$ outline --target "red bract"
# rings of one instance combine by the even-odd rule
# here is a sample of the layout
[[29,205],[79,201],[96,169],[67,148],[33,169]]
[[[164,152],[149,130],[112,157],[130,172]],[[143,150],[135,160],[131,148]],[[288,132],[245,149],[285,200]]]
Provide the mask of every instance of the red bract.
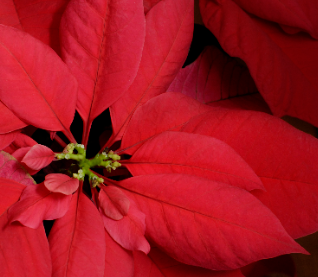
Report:
[[[278,22],[286,32],[305,31],[315,38],[314,18],[305,12],[291,19],[287,14],[281,19],[277,16],[284,8],[270,2],[262,9],[245,1],[202,1],[204,19],[210,28],[215,28],[226,51],[240,49],[243,54],[239,55],[251,69],[251,76],[243,64],[210,47],[192,64],[182,69],[191,42],[193,26],[193,2],[189,0],[71,0],[46,2],[20,0],[16,1],[2,1],[8,16],[0,11],[0,22],[17,28],[0,25],[0,76],[0,113],[3,119],[0,125],[0,148],[6,150],[0,153],[0,249],[0,276],[22,276],[171,277],[243,277],[240,268],[260,260],[295,252],[308,253],[292,239],[318,231],[317,210],[317,165],[318,143],[316,139],[299,131],[271,115],[266,104],[256,93],[257,87],[275,114],[289,113],[318,123],[312,107],[317,104],[307,77],[297,73],[308,71],[304,66],[296,70],[285,57],[273,60],[273,68],[267,63],[258,63],[254,51],[250,60],[245,59],[254,44],[233,45],[233,41],[244,41],[239,35],[246,22],[254,22],[241,10],[237,14],[246,19],[241,27],[235,25],[236,18],[224,22],[239,5],[251,14]],[[36,143],[29,135],[39,142],[39,128],[46,130],[55,142]],[[42,224],[43,220],[54,220],[53,226],[46,239]],[[288,79],[287,83],[274,74],[283,70]],[[89,152],[99,141],[101,146],[94,157]],[[105,117],[107,108],[111,115],[112,133]],[[79,125],[75,112],[79,113],[83,126]],[[261,43],[265,51],[272,44]],[[269,11],[275,8],[277,12],[270,17]],[[37,186],[29,173],[39,180]],[[248,33],[244,39],[251,40],[252,34]],[[284,101],[277,100],[283,93]],[[291,94],[286,93],[293,86]]]
[[268,1],[264,0],[256,2],[245,0],[221,0],[217,1],[207,0],[200,0],[201,13],[204,23],[212,32],[216,36],[224,50],[232,56],[241,58],[246,63],[259,90],[275,115],[279,116],[288,115],[300,118],[317,126],[318,84],[316,76],[318,61],[317,50],[318,42],[312,38],[317,38],[317,20],[314,15],[318,9],[317,4],[306,1]]

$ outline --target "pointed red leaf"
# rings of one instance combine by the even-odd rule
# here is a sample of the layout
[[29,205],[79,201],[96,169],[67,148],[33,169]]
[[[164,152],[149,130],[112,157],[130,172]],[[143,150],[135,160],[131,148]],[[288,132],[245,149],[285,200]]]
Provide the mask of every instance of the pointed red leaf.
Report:
[[44,230],[43,226],[41,226],[37,229],[34,230],[17,224],[9,224],[7,214],[7,208],[18,200],[25,186],[13,181],[1,178],[0,179],[0,187],[1,191],[0,200],[0,243],[1,247],[0,264],[0,276],[21,277],[19,276],[50,277],[51,275],[51,261],[47,239]]
[[44,186],[50,191],[52,192],[59,193],[66,195],[70,195],[72,194],[78,189],[79,185],[79,180],[74,178],[72,178],[64,174],[57,173],[53,173],[45,176]]
[[221,182],[248,190],[259,189],[263,189],[263,185],[261,181],[250,167],[231,147],[219,140],[210,137],[193,134],[188,134],[180,132],[165,132],[148,141],[140,148],[136,152],[129,161],[121,161],[125,165],[134,176],[161,173],[177,173],[188,174],[207,178],[211,180]]
[[102,187],[102,188],[99,193],[99,205],[103,212],[103,214],[110,218],[115,220],[119,220],[123,218],[127,214],[129,210],[130,202],[126,195],[119,189],[113,186],[108,186],[106,187]]
[[69,211],[61,218],[56,220],[50,232],[49,237],[53,268],[53,277],[65,276],[88,277],[86,276],[104,277],[105,257],[105,252],[106,248],[105,241],[105,232],[102,220],[96,208],[90,200],[82,193],[77,193],[73,196]]
[[150,99],[155,96],[164,93],[182,66],[187,56],[193,32],[193,1],[189,0],[163,0],[156,5],[146,14],[146,34],[145,43],[143,48],[142,57],[137,76],[125,95],[118,101],[111,106],[110,110],[112,118],[113,134],[111,143],[121,138],[123,134],[125,126],[128,122],[136,108]]
[[[276,21],[277,17],[287,19],[295,24],[293,27],[309,30],[317,29],[317,27],[308,27],[314,16],[317,6],[312,1],[304,5],[308,12],[304,13],[302,9],[298,10],[297,5],[302,6],[301,1],[278,1],[260,1],[261,5],[250,5],[249,1],[235,1],[226,0],[217,2],[206,0],[200,0],[201,10],[204,23],[209,28],[219,41],[222,47],[229,55],[240,58],[246,63],[259,90],[274,114],[280,117],[286,115],[297,117],[318,126],[317,112],[318,100],[318,80],[315,73],[318,69],[318,42],[303,33],[291,35],[285,33],[282,29],[272,22],[263,20],[257,17],[260,13],[270,20]],[[245,9],[248,5],[250,13],[246,13]],[[286,22],[280,21],[278,23],[291,24]],[[266,12],[262,7],[266,6]],[[297,18],[296,21],[290,18]]]
[[0,150],[2,150],[7,147],[14,141],[18,134],[19,134],[20,130],[16,130],[18,131],[13,131],[9,133],[4,134],[0,134]]
[[296,238],[310,234],[318,230],[317,198],[318,190],[318,172],[316,168],[318,161],[318,142],[315,138],[296,129],[285,122],[275,117],[262,113],[247,111],[220,109],[216,109],[192,119],[182,130],[186,132],[212,136],[223,141],[235,149],[252,168],[262,181],[267,192],[254,192],[257,197],[272,210],[292,237]]
[[134,274],[134,261],[133,257],[132,252],[124,249],[113,240],[105,230],[106,248],[106,253],[105,270],[104,277],[136,277]]
[[292,252],[308,253],[289,236],[273,213],[256,198],[248,192],[242,189],[195,176],[178,174],[160,174],[134,177],[120,182],[120,186],[126,189],[125,193],[138,204],[139,208],[146,214],[146,236],[172,257],[181,262],[214,270],[226,270],[235,269],[257,260],[276,256]]
[[28,152],[21,161],[24,163],[29,167],[35,170],[39,170],[45,167],[50,164],[53,160],[55,156],[55,153],[49,148],[45,146],[40,144],[35,144],[37,145],[32,146]]
[[135,112],[126,129],[121,145],[121,150],[128,154],[132,154],[147,140],[156,135],[168,130],[177,130],[190,119],[194,116],[205,112],[211,109],[205,105],[201,104],[197,101],[186,96],[180,93],[164,93],[150,100],[145,104],[139,107]]
[[104,223],[105,228],[114,241],[115,241],[124,248],[131,251],[138,250],[143,252],[147,254],[150,250],[150,246],[148,242],[144,237],[145,231],[145,216],[136,206],[131,200],[129,209],[128,214],[124,216],[121,220],[114,220],[102,214],[102,218]]
[[[52,49],[37,40],[31,36],[14,28],[0,25],[0,57],[3,62],[0,73],[2,80],[0,84],[0,93],[1,101],[22,120],[27,123],[43,129],[54,131],[63,131],[71,139],[69,128],[74,116],[76,102],[77,88],[77,82],[71,74],[66,66]],[[64,92],[61,100],[60,92]]]
[[15,27],[29,33],[36,38],[49,45],[57,52],[60,53],[59,36],[59,25],[62,14],[69,0],[52,0],[48,1],[26,0],[0,0],[0,4],[1,8],[0,13],[0,23],[6,25]]
[[31,175],[37,174],[36,173],[40,170],[36,170],[32,169],[24,163],[22,164],[22,160],[26,154],[30,151],[31,147],[22,147],[13,152],[12,155],[17,161],[23,165],[23,168]]
[[61,35],[62,51],[64,59],[77,79],[80,85],[78,98],[77,109],[85,123],[84,138],[85,145],[87,141],[90,125],[94,118],[95,118],[112,104],[126,91],[133,81],[136,76],[141,57],[144,41],[145,31],[144,33],[145,23],[142,0],[133,1],[127,0],[111,0],[107,1],[101,0],[94,1],[80,0],[75,0],[70,2],[62,18],[60,31]]
[[10,110],[0,101],[0,112],[2,120],[0,122],[0,134],[5,134],[10,132],[16,130],[20,129],[26,126],[27,124],[22,121],[15,115],[14,115],[12,111]]
[[207,103],[226,99],[246,94],[257,92],[257,89],[253,80],[246,66],[242,65],[236,60],[226,55],[214,46],[208,46],[201,54],[196,61],[183,69],[182,68],[168,89],[168,91],[178,91],[197,100],[202,103]]
[[157,248],[156,247],[152,247],[150,252],[148,256],[154,264],[158,267],[165,277],[244,277],[240,270],[226,271],[214,271],[198,267],[191,266],[189,265],[183,264],[173,259]]
[[51,220],[59,218],[65,215],[69,207],[72,196],[70,195],[65,195],[58,193],[52,193],[46,189],[42,182],[41,184],[30,186],[28,186],[24,189],[19,202],[12,205],[8,211],[9,219],[10,223],[16,221],[18,221],[25,226],[35,229],[39,227],[43,220]]
[[25,185],[33,185],[36,183],[33,179],[28,173],[14,157],[9,154],[2,151],[0,151],[0,177],[3,178],[10,179]]

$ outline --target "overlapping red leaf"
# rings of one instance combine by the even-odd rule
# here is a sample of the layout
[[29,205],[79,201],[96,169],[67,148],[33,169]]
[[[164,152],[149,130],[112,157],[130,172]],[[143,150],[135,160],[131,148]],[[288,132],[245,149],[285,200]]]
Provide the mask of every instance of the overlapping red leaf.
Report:
[[211,137],[172,131],[165,132],[155,137],[148,141],[140,148],[135,153],[127,162],[123,161],[122,164],[125,165],[134,176],[164,173],[177,173],[188,174],[207,178],[213,181],[217,181],[248,190],[263,189],[263,185],[261,181],[255,173],[249,166],[231,147],[219,140]]
[[87,145],[88,134],[92,121],[112,104],[126,91],[133,81],[137,73],[141,57],[144,42],[145,32],[144,33],[145,25],[144,12],[142,0],[133,1],[125,0],[113,0],[107,1],[101,0],[95,1],[78,0],[70,2],[63,16],[60,29],[61,33],[62,52],[64,60],[78,80],[79,86],[77,109],[85,124],[84,129],[84,144]]
[[26,0],[1,0],[0,3],[1,8],[0,13],[0,23],[17,28],[26,32],[45,43],[49,45],[58,53],[60,53],[59,36],[59,27],[60,19],[69,0],[52,0],[48,1]]
[[112,117],[113,135],[111,140],[107,146],[111,146],[113,142],[121,138],[125,130],[125,126],[129,121],[133,112],[135,111],[137,107],[146,102],[153,97],[166,91],[168,87],[185,61],[192,37],[193,27],[193,1],[187,0],[162,0],[151,9],[146,15],[146,33],[145,42],[143,47],[142,58],[136,78],[129,88],[126,94],[110,107],[111,117]]
[[292,237],[296,238],[310,234],[318,230],[317,211],[317,200],[315,196],[318,188],[318,173],[316,169],[318,148],[318,143],[315,138],[294,128],[282,120],[264,113],[223,109],[218,108],[194,118],[182,127],[182,131],[212,136],[225,142],[233,148],[251,167],[260,178],[265,186],[266,192],[257,191],[253,192],[260,200],[272,210]]
[[[77,83],[76,81],[66,66],[52,49],[45,45],[26,33],[20,31],[11,27],[0,25],[0,57],[3,62],[0,73],[2,77],[2,81],[0,84],[0,93],[1,101],[22,120],[27,123],[37,127],[53,131],[63,131],[70,140],[73,140],[69,128],[74,116],[77,93]],[[60,95],[63,91],[63,99],[61,102]]]
[[182,93],[195,99],[202,103],[207,103],[226,99],[238,96],[257,92],[257,88],[246,67],[233,58],[227,56],[214,46],[208,46],[204,50],[195,62],[180,70],[176,77],[169,87],[168,91],[182,92]]
[[20,277],[18,276],[35,277],[47,277],[51,276],[52,267],[48,244],[43,225],[36,229],[31,229],[27,227],[23,227],[19,223],[11,224],[8,223],[7,209],[18,200],[25,186],[9,179],[0,178],[0,187],[1,191],[0,200],[0,229],[1,233],[0,240],[0,265],[0,276]]
[[[259,90],[274,114],[278,116],[289,115],[302,119],[318,126],[317,112],[318,98],[318,84],[315,72],[318,70],[318,42],[302,32],[298,34],[298,30],[304,30],[310,33],[313,37],[317,38],[317,20],[314,14],[318,12],[318,7],[313,1],[260,1],[256,3],[243,0],[238,1],[224,0],[218,1],[200,0],[201,10],[204,23],[218,39],[222,47],[229,55],[240,58],[246,63]],[[283,29],[277,26],[276,22],[284,26]]]
[[137,203],[139,207],[146,215],[146,236],[172,257],[181,262],[214,270],[224,270],[235,269],[257,260],[293,252],[307,253],[286,232],[280,222],[271,211],[256,198],[248,192],[242,189],[195,176],[178,174],[159,174],[157,175],[147,175],[134,177],[120,182],[120,186],[124,188],[127,195]]
[[96,208],[90,200],[82,193],[77,192],[73,197],[68,211],[65,216],[55,221],[49,236],[49,240],[51,252],[53,268],[53,277],[66,276],[72,276],[85,277],[89,276],[104,277],[106,245],[105,244],[105,232],[102,220]]

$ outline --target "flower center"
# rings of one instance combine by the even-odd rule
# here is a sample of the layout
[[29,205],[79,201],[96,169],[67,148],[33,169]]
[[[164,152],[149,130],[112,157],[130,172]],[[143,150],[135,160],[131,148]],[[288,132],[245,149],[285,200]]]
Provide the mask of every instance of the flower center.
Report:
[[88,176],[91,186],[94,187],[98,186],[104,182],[104,179],[99,177],[89,169],[93,167],[104,167],[109,173],[122,165],[117,161],[121,159],[121,157],[113,152],[113,151],[98,153],[94,158],[90,159],[86,159],[86,151],[84,145],[80,144],[70,143],[65,148],[62,153],[55,154],[55,157],[60,160],[64,159],[77,161],[79,168],[80,168],[77,173],[73,173],[73,177],[80,180],[84,180],[85,176]]

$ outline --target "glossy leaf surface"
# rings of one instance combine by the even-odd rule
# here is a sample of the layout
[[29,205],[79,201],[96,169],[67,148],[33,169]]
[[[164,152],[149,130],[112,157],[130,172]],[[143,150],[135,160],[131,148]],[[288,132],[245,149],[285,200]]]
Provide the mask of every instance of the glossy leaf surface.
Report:
[[84,277],[89,276],[104,277],[105,253],[106,248],[105,241],[105,233],[102,221],[96,208],[90,200],[82,193],[78,196],[78,191],[73,197],[68,212],[61,218],[56,220],[49,235],[49,240],[51,252],[53,268],[53,272],[52,276],[56,277],[65,276],[73,276]]
[[260,189],[264,189],[261,181],[247,163],[230,147],[221,141],[207,136],[202,136],[194,134],[187,134],[179,132],[164,132],[145,143],[132,157],[129,161],[123,163],[134,176],[164,173],[177,173],[188,174],[197,176],[239,187],[247,190]]
[[[76,81],[67,68],[54,51],[31,36],[14,28],[0,25],[0,57],[3,62],[1,68],[0,98],[3,103],[21,119],[28,124],[51,131],[63,131],[69,135],[69,128],[74,116],[77,92],[77,85]],[[59,100],[59,92],[63,92],[63,101]]]
[[262,113],[257,112],[222,109],[215,110],[195,118],[183,127],[182,131],[212,136],[223,141],[235,149],[252,168],[262,181],[267,192],[255,192],[258,198],[275,213],[287,231],[295,238],[307,235],[318,230],[317,213],[316,207],[317,203],[316,197],[318,174],[316,169],[317,159],[318,143],[316,139],[309,135],[297,130],[278,118]]
[[270,210],[251,194],[239,188],[201,178],[194,176],[178,174],[164,174],[160,175],[149,175],[134,177],[120,182],[120,186],[126,189],[125,193],[138,204],[139,208],[146,214],[146,236],[172,257],[181,262],[214,270],[224,270],[235,269],[257,260],[292,252],[306,253],[303,248],[296,244],[292,238],[288,235],[279,221]]
[[125,127],[137,107],[146,102],[153,97],[165,92],[168,87],[185,61],[188,53],[188,48],[192,39],[193,25],[193,1],[189,0],[163,0],[153,7],[146,15],[146,36],[142,54],[142,58],[136,78],[129,88],[125,96],[111,106],[110,109],[112,119],[113,135],[111,143],[121,138],[124,132]]

